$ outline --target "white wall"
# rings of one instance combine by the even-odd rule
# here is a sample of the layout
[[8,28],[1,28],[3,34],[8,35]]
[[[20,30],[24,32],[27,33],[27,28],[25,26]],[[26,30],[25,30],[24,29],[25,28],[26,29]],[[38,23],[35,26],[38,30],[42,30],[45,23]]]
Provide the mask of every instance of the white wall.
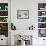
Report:
[[[46,0],[11,0],[11,22],[14,23],[17,29],[16,32],[18,30],[27,30],[27,28],[33,24],[35,26],[35,30],[36,34],[34,36],[38,35],[38,29],[37,31],[38,23],[37,18],[38,20],[37,16],[38,18],[38,3],[45,3],[46,1]],[[29,10],[29,19],[17,19],[17,10]],[[42,38],[38,38],[37,41],[34,37],[33,40],[33,45],[36,46],[41,46],[37,44],[39,43],[43,43],[42,39],[41,41]],[[18,32],[19,32],[20,31],[18,31]],[[34,34],[34,33],[33,32],[33,34]],[[36,38],[37,38],[37,37],[36,36]]]
[[8,0],[0,0],[0,3],[8,3]]
[[[34,25],[36,30],[38,26],[37,24],[38,22],[37,16],[38,14],[38,3],[41,3],[39,2],[44,3],[46,2],[46,0],[11,0],[11,22],[15,24],[17,30],[28,30],[26,29],[30,27],[28,26]],[[17,19],[17,10],[29,10],[29,19]]]
[[[30,27],[33,23],[35,25],[36,22],[37,24],[37,2],[29,0],[13,0],[15,1],[12,0],[11,5],[11,13],[12,17],[11,18],[12,22],[16,25],[17,30],[27,30],[25,29],[29,28],[29,25]],[[29,10],[29,19],[17,19],[17,10]],[[32,4],[32,2],[33,2],[33,3]]]

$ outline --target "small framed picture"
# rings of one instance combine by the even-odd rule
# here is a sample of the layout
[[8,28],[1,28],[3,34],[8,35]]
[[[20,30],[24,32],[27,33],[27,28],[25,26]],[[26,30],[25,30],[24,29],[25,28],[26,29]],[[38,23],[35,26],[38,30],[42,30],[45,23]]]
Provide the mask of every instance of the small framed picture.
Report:
[[29,10],[17,10],[17,19],[29,19]]

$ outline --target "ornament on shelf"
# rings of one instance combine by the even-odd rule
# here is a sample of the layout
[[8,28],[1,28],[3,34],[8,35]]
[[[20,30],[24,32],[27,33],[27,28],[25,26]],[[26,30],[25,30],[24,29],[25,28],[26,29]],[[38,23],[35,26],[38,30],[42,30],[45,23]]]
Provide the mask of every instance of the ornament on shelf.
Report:
[[29,27],[29,30],[34,30],[35,27],[32,25]]
[[16,26],[12,23],[11,24],[11,30],[16,30]]

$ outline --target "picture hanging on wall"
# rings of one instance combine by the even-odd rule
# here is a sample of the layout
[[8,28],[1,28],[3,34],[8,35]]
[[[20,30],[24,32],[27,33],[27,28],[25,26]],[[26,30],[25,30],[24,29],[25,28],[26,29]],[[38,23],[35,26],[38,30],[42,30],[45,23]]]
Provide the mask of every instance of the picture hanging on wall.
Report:
[[17,10],[17,19],[29,19],[29,10]]

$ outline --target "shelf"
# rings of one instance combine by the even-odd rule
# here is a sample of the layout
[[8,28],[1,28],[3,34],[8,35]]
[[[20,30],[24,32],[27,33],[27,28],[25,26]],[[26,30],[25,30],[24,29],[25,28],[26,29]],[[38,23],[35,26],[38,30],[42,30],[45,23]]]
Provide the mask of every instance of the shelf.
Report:
[[9,23],[7,22],[0,22],[1,23]]
[[37,10],[40,11],[46,11],[46,10]]
[[37,16],[40,17],[46,17],[46,15],[42,16]]
[[41,37],[46,37],[46,3],[38,3],[38,36]]
[[1,17],[9,17],[7,16],[0,16]]
[[40,23],[46,23],[46,22],[37,22]]
[[37,28],[40,29],[46,29],[46,28]]
[[0,28],[1,32],[0,30],[0,35],[5,35],[5,37],[8,37],[8,22],[9,24],[8,19],[8,3],[0,3]]
[[9,11],[7,10],[0,10],[1,11]]

